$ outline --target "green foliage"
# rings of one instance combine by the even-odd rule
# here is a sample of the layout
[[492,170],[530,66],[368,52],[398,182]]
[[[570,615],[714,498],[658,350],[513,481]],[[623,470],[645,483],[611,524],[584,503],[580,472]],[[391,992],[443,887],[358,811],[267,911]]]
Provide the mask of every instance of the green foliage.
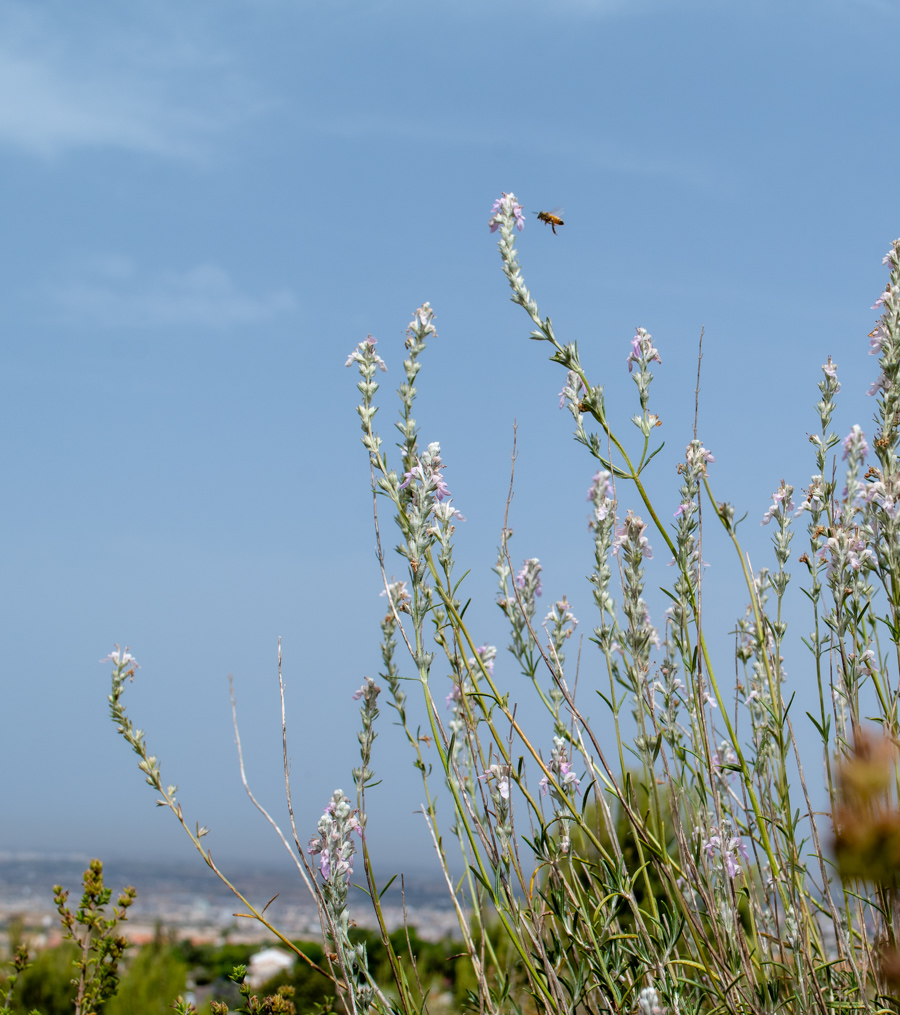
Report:
[[22,936],[22,925],[11,925],[10,939],[15,948],[11,973],[7,975],[4,986],[5,1000],[0,1015],[28,1011],[39,1006],[43,1015],[74,1011],[76,1015],[95,1015],[116,992],[119,981],[119,963],[129,945],[127,939],[115,933],[118,925],[127,919],[127,911],[136,896],[135,888],[126,887],[109,917],[105,910],[111,898],[111,890],[104,886],[102,861],[93,859],[83,876],[83,891],[79,906],[74,913],[66,906],[69,892],[58,885],[52,889],[64,935],[73,944],[43,951],[32,963],[26,945],[16,943]]
[[9,948],[13,956],[11,963],[12,971],[7,977],[3,989],[3,1003],[0,1007],[0,1015],[11,1015],[9,1006],[17,981],[30,964],[30,959],[27,947],[21,940],[22,932],[22,920],[18,918],[10,921],[8,934]]
[[178,949],[157,940],[141,948],[121,980],[118,992],[104,1007],[102,1015],[167,1015],[173,998],[185,991],[187,966]]
[[78,949],[72,944],[67,942],[58,947],[44,950],[38,953],[20,975],[8,1008],[15,1015],[24,1015],[36,1009],[43,1015],[71,1015],[76,995],[76,988],[72,980],[74,964],[78,956]]
[[[258,946],[249,944],[228,944],[218,945],[206,943],[195,945],[185,939],[176,946],[183,961],[192,972],[192,977],[197,985],[205,985],[221,978],[228,978],[236,965],[247,965],[252,954],[258,950]],[[313,945],[317,949],[321,958],[321,949]]]

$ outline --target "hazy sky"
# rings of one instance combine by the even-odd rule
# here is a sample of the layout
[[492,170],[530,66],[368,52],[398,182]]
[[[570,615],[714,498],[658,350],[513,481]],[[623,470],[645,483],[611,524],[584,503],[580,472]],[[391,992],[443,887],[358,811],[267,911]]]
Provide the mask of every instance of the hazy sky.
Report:
[[[276,639],[283,636],[296,808],[308,835],[334,787],[349,789],[357,756],[355,688],[378,667],[379,600],[366,457],[358,439],[356,375],[342,366],[349,351],[371,331],[386,362],[379,421],[389,444],[406,325],[417,304],[432,302],[439,336],[424,356],[419,414],[423,441],[440,440],[455,501],[468,519],[457,531],[477,640],[506,645],[490,571],[504,511],[513,420],[520,424],[513,556],[542,558],[546,607],[566,592],[587,635],[591,628],[586,491],[594,468],[556,404],[564,373],[531,341],[525,314],[510,305],[487,215],[500,191],[514,190],[529,211],[563,204],[566,224],[557,237],[531,217],[519,244],[526,280],[563,341],[578,340],[591,379],[606,384],[610,412],[628,438],[637,398],[624,364],[635,325],[647,327],[662,355],[651,394],[668,442],[651,483],[669,517],[679,501],[674,466],[692,434],[697,337],[706,328],[699,434],[718,459],[711,474],[716,493],[750,513],[745,529],[755,567],[766,562],[768,532],[758,524],[780,479],[807,485],[820,365],[833,355],[843,384],[836,428],[871,427],[866,388],[878,371],[866,352],[885,251],[898,232],[898,138],[893,81],[899,8],[892,2],[621,0],[383,2],[278,0],[0,3],[0,370],[2,766],[0,849],[188,858],[188,845],[154,799],[105,715],[108,668],[97,663],[117,642],[130,645],[143,666],[126,702],[191,818],[210,825],[213,854],[266,864],[278,850],[239,787],[225,677],[234,673],[250,777],[260,796],[282,817]],[[427,861],[418,787],[404,744],[385,708],[373,766],[386,780],[371,796],[370,839],[385,863],[413,867]],[[711,533],[707,631],[718,628],[726,673],[728,630],[746,600]],[[530,695],[501,651],[496,674],[531,717]],[[801,647],[786,661],[793,689],[812,692],[810,667]],[[579,687],[588,696],[599,671],[586,638]],[[653,585],[671,579],[661,552]],[[605,731],[598,699],[583,699]]]

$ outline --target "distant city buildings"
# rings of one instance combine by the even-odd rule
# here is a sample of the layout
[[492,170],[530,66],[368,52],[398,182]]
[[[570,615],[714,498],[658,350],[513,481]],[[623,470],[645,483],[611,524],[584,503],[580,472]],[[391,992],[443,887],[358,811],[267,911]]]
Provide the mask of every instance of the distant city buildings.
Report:
[[[161,930],[173,939],[202,943],[269,943],[274,936],[254,920],[236,917],[237,900],[203,868],[140,864],[109,863],[104,866],[105,881],[115,894],[129,882],[138,888],[138,898],[121,930],[135,945],[150,942]],[[58,859],[35,858],[21,859],[0,856],[0,946],[12,921],[20,918],[27,939],[35,949],[56,945],[61,940],[51,887],[59,882],[77,894],[87,858],[77,857]],[[424,941],[460,936],[457,918],[443,883],[423,881],[413,888],[407,881],[405,910],[398,892],[395,903],[386,895],[381,906],[389,932],[404,926],[404,918]],[[318,940],[321,933],[317,910],[300,885],[294,893],[290,874],[263,872],[240,879],[241,890],[247,898],[268,899],[279,892],[282,896],[267,909],[267,916],[288,938]],[[360,928],[377,929],[376,917],[365,895],[353,892],[351,898],[353,921]]]

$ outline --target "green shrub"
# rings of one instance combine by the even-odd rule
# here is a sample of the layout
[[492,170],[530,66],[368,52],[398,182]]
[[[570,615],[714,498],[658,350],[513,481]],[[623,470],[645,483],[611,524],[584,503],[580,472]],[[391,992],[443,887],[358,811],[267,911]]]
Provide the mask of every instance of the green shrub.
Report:
[[187,966],[178,948],[156,941],[142,947],[121,979],[118,992],[104,1007],[102,1015],[168,1015],[173,998],[185,993]]

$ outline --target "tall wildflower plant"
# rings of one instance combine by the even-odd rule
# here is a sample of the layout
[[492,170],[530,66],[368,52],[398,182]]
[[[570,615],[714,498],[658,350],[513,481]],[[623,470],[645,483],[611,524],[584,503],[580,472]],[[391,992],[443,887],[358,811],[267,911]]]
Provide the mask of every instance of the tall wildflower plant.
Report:
[[[518,956],[519,994],[539,1009],[734,1011],[877,1009],[888,1003],[888,985],[877,949],[894,941],[894,901],[883,884],[844,883],[827,856],[833,830],[812,814],[794,735],[784,656],[794,519],[809,513],[809,547],[799,558],[808,568],[815,629],[807,639],[819,678],[819,709],[809,715],[822,735],[829,792],[836,805],[843,793],[832,773],[853,758],[861,732],[860,694],[871,684],[886,733],[896,736],[896,701],[880,650],[873,577],[880,570],[890,609],[882,627],[896,644],[894,571],[893,488],[900,414],[897,247],[889,255],[893,279],[879,302],[885,311],[871,339],[883,365],[875,387],[883,430],[875,440],[882,469],[864,472],[868,444],[859,426],[842,442],[829,430],[839,384],[832,360],[823,367],[814,450],[816,471],[798,507],[791,483],[780,484],[762,521],[772,529],[772,564],[755,572],[740,544],[735,508],[715,499],[710,472],[716,459],[696,436],[686,446],[672,521],[651,500],[642,477],[660,448],[653,438],[662,421],[652,410],[653,369],[663,360],[648,330],[638,328],[624,360],[638,391],[637,442],[622,436],[606,414],[603,388],[585,374],[576,344],[560,341],[524,281],[515,241],[525,218],[514,194],[503,194],[489,218],[513,300],[529,316],[532,340],[550,345],[550,358],[566,371],[560,399],[573,416],[576,439],[598,463],[590,489],[596,660],[592,671],[605,670],[618,743],[609,753],[585,720],[566,677],[564,645],[576,622],[565,598],[553,605],[541,624],[537,611],[544,566],[533,556],[514,564],[505,529],[495,569],[501,586],[497,601],[509,624],[511,654],[553,719],[553,741],[543,747],[521,729],[511,697],[484,661],[460,610],[458,588],[451,577],[453,525],[440,517],[432,459],[405,451],[401,474],[386,463],[369,401],[359,409],[377,491],[393,500],[413,592],[407,646],[418,673],[443,778],[453,798],[453,823],[467,867],[468,904],[460,913],[492,920]],[[726,688],[709,653],[702,617],[702,518],[704,501],[733,544],[737,574],[747,590],[747,612],[735,622],[736,685]],[[479,975],[479,1007],[500,1010],[515,993],[508,972],[490,962],[477,934],[466,941]],[[665,592],[672,603],[658,626],[652,623],[644,593],[655,545],[674,566]],[[452,682],[449,722],[443,722],[435,680],[439,652]],[[829,455],[843,442],[845,490],[828,477]],[[375,365],[363,344],[357,350],[364,396]],[[431,772],[417,748],[416,760],[432,801]],[[449,879],[450,860],[437,833],[434,842]],[[399,493],[415,480],[421,491],[404,502]],[[400,609],[393,610],[392,639],[401,626]],[[400,390],[406,421],[410,388]],[[431,643],[425,641],[425,614],[432,624]],[[539,794],[527,774],[536,769]],[[735,707],[750,719],[739,725]]]
[[[737,510],[714,496],[715,458],[696,433],[687,441],[670,504],[654,502],[644,481],[661,447],[651,385],[664,356],[643,327],[623,347],[623,362],[638,391],[627,435],[607,414],[603,387],[618,377],[589,378],[575,342],[562,341],[526,286],[515,242],[526,221],[516,196],[506,192],[494,203],[489,220],[513,302],[525,313],[530,337],[565,372],[560,398],[590,463],[588,556],[594,612],[578,685],[598,692],[612,716],[615,742],[592,729],[577,701],[568,645],[578,622],[565,596],[539,608],[547,570],[535,556],[513,559],[506,525],[494,566],[512,661],[546,708],[553,731],[548,739],[523,728],[497,649],[470,627],[455,563],[455,530],[464,520],[448,489],[450,468],[435,434],[422,442],[414,412],[426,346],[437,337],[431,305],[418,307],[407,329],[395,454],[376,427],[378,375],[388,368],[369,335],[346,358],[358,374],[358,411],[371,479],[384,596],[379,681],[369,677],[355,696],[361,703],[361,765],[353,770],[356,801],[336,790],[307,847],[300,844],[288,798],[298,869],[318,903],[335,985],[348,1011],[419,1011],[428,1001],[411,986],[409,967],[390,947],[366,845],[367,793],[374,789],[373,750],[382,702],[392,709],[422,780],[422,811],[454,906],[473,973],[470,1007],[483,1013],[662,1012],[896,1012],[900,975],[900,776],[898,770],[900,662],[900,240],[886,256],[890,280],[876,306],[882,313],[870,337],[880,374],[872,386],[878,429],[870,442],[858,425],[843,440],[831,427],[841,383],[830,356],[821,369],[809,485],[801,492],[782,480],[761,522],[771,531],[771,561],[756,571],[741,544]],[[709,651],[703,616],[703,524],[720,526],[731,546],[733,574],[745,591],[746,609],[734,622],[734,659],[722,668]],[[347,878],[358,847],[388,950],[394,984],[374,983],[363,950],[350,941]],[[130,658],[116,651],[111,702],[113,717],[163,804],[173,810],[211,866],[199,829],[192,833],[120,702]],[[816,676],[817,694],[798,703],[785,665],[788,601],[798,583],[811,608],[803,680]],[[810,721],[819,733],[831,815],[814,814],[793,729]],[[644,591],[661,583],[669,609],[652,619]],[[791,559],[799,525],[804,578],[792,584]],[[393,518],[395,565],[384,550],[385,514]]]

